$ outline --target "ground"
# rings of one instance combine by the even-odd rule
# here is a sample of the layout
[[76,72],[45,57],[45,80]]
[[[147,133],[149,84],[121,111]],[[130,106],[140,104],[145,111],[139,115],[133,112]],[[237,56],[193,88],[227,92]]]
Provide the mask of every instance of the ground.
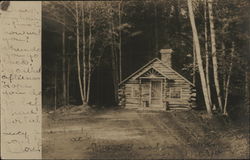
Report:
[[249,132],[248,127],[233,126],[219,119],[211,118],[207,117],[205,113],[201,111],[171,111],[167,112],[163,111],[144,111],[121,109],[103,109],[99,110],[87,109],[83,109],[80,107],[74,107],[73,110],[65,108],[57,111],[43,114],[43,158],[48,159],[98,159],[102,158],[109,159],[152,159],[195,158],[237,158],[244,159],[249,158]]

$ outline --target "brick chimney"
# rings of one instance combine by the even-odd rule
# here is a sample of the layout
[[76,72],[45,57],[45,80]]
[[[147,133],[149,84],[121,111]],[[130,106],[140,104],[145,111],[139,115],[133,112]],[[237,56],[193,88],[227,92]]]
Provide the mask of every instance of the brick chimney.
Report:
[[161,56],[161,61],[166,65],[170,67],[172,67],[172,60],[171,59],[173,50],[171,49],[162,49],[160,50]]

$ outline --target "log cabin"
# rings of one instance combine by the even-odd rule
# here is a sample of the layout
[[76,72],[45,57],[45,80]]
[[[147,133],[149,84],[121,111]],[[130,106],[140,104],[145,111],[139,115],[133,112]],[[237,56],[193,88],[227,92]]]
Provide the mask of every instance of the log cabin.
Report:
[[135,72],[122,81],[119,85],[118,95],[119,99],[119,105],[126,108],[157,110],[182,109],[190,109],[196,106],[196,94],[195,85],[173,69],[172,68],[172,64],[171,57],[173,50],[171,49],[160,49],[161,59],[155,58],[143,66]]

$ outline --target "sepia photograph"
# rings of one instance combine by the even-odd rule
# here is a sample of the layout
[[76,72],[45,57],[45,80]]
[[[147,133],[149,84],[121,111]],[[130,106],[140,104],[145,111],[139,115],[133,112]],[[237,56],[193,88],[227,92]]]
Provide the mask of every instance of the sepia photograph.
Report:
[[19,157],[20,153],[25,160],[25,155],[39,153],[42,159],[178,159],[250,159],[250,153],[250,37],[250,0],[112,0],[102,1],[51,1],[29,2],[0,2],[1,40],[1,117],[1,157]]
[[43,1],[42,6],[42,70],[43,148],[42,157],[46,159],[160,159],[192,158],[200,159],[229,158],[249,159],[249,34],[249,11],[250,3],[246,0],[237,1],[199,0],[151,0],[147,1]]
[[96,159],[139,159],[214,158],[249,158],[249,12],[250,2],[245,0],[238,1],[198,0],[151,0],[147,1],[80,1],[69,2],[63,1],[43,2],[42,11],[42,62],[43,70],[42,75],[43,123],[43,157],[47,159],[53,158]]

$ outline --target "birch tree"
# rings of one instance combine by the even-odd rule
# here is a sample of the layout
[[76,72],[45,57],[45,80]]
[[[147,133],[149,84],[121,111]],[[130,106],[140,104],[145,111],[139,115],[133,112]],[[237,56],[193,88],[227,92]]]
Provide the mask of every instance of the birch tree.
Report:
[[82,20],[81,18],[82,24],[82,55],[83,71],[82,81],[83,87],[83,91],[84,103],[88,102],[87,101],[87,93],[86,95],[87,89],[86,91],[87,85],[86,87],[87,83],[87,78],[86,74],[87,76],[86,57],[86,43],[85,28],[85,16],[84,3],[82,0],[81,5]]
[[194,16],[192,5],[192,0],[187,0],[188,6],[189,16],[192,29],[193,37],[195,46],[195,50],[196,54],[197,62],[198,67],[201,80],[202,87],[203,93],[204,98],[207,111],[210,116],[212,114],[211,107],[209,101],[208,94],[208,90],[206,81],[203,67],[201,55],[200,50],[200,45],[198,37],[198,33],[196,27]]
[[[62,2],[56,1],[58,2],[44,2],[45,7],[43,7],[47,10],[45,11],[50,13],[49,16],[45,17],[45,18],[62,25],[62,26],[64,30],[62,34],[65,34],[66,29],[72,36],[76,38],[76,47],[77,71],[78,81],[80,93],[80,95],[82,103],[84,102],[84,92],[82,86],[81,74],[80,55],[80,19],[79,6],[79,2],[77,1],[73,2],[69,2],[61,1]],[[65,17],[70,17],[70,22],[66,23]],[[65,49],[63,49],[63,54],[62,58],[65,58]],[[66,82],[63,82],[63,86],[63,90],[67,88],[64,86]],[[64,81],[64,73],[63,75],[63,81]],[[64,36],[65,39],[65,35],[61,35]],[[65,70],[63,67],[63,71]],[[63,62],[64,64],[64,59]],[[64,98],[64,93],[63,96]]]
[[122,0],[119,2],[118,12],[119,26],[120,27],[119,32],[119,82],[123,81],[122,80],[122,31],[121,27],[122,23],[122,13],[121,15],[122,9]]
[[[225,95],[224,102],[223,113],[224,115],[228,115],[227,108],[228,101],[229,87],[231,75],[232,70],[233,66],[233,62],[235,51],[235,46],[234,42],[232,42],[231,57],[228,71],[227,76],[226,76],[225,77],[225,84],[224,97]],[[227,73],[224,73],[225,75],[227,75],[225,74]]]
[[75,1],[75,5],[76,19],[76,48],[77,56],[76,54],[77,58],[77,67],[78,79],[80,94],[82,102],[83,104],[84,102],[84,96],[82,86],[81,74],[80,55],[80,36],[79,27],[80,29],[79,20],[79,10],[78,1]]
[[89,38],[88,45],[89,43],[88,52],[89,50],[88,55],[88,78],[87,83],[88,81],[87,90],[87,98],[86,96],[87,100],[86,100],[88,104],[89,102],[90,94],[91,80],[91,76],[92,72],[91,74],[92,70],[91,72],[92,68],[91,64],[92,44],[92,23],[91,25],[92,21],[92,15],[91,8],[91,4],[89,4],[90,8],[89,6]]
[[221,111],[223,110],[222,105],[221,95],[219,79],[218,70],[218,65],[217,56],[216,45],[215,32],[214,23],[213,6],[213,0],[208,0],[208,5],[209,21],[210,26],[211,42],[211,50],[213,66],[213,71],[215,87],[217,95],[218,104]]
[[207,85],[208,93],[210,104],[211,106],[212,104],[211,96],[210,85],[209,69],[209,59],[208,44],[208,36],[207,21],[207,0],[204,0],[204,32],[205,38],[204,36],[205,44],[205,65],[206,81]]

